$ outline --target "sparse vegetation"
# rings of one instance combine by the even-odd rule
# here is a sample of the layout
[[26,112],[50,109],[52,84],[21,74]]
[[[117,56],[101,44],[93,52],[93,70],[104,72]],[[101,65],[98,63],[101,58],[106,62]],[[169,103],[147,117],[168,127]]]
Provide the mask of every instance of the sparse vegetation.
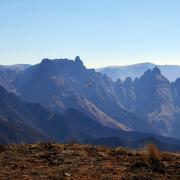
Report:
[[160,155],[160,151],[158,147],[154,144],[152,143],[148,143],[150,144],[147,144],[145,148],[147,149],[149,156],[150,159],[154,159],[158,160]]
[[31,144],[27,145],[23,144],[19,145],[1,146],[0,159],[0,169],[0,179],[46,179],[79,179],[77,180],[86,179],[122,179],[126,180],[133,179],[180,179],[180,154],[176,153],[159,152],[155,146],[151,144],[149,145],[143,150],[138,151],[121,148],[109,148],[102,146],[97,146],[74,144],[57,144],[50,142],[52,143],[47,143]]

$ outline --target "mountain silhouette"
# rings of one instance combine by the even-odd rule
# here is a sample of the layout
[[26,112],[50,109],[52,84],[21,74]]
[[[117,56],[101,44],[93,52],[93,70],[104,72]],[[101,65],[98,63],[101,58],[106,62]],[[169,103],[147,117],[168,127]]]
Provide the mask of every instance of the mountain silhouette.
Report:
[[130,78],[135,79],[137,76],[138,78],[140,77],[144,74],[143,73],[149,69],[153,69],[154,67],[158,67],[160,70],[170,82],[175,81],[179,76],[178,77],[180,70],[180,66],[178,65],[158,65],[151,63],[147,62],[145,63],[140,63],[131,65],[123,66],[111,66],[102,68],[98,68],[96,71],[103,73],[101,74],[106,74],[110,77],[115,81],[120,78],[121,79],[124,81],[127,77],[132,77]]
[[106,127],[124,131],[136,131],[157,134],[176,138],[180,138],[180,134],[178,129],[179,123],[179,116],[180,83],[179,79],[172,83],[163,75],[158,67],[146,70],[141,77],[135,79],[128,77],[124,80],[118,79],[114,81],[109,77],[98,72],[93,69],[87,69],[78,55],[75,60],[63,59],[56,59],[52,60],[48,59],[44,59],[38,64],[30,66],[20,71],[15,71],[2,68],[2,71],[4,75],[0,80],[0,84],[7,88],[9,92],[13,92],[25,102],[34,103],[39,103],[50,112],[65,114],[69,109],[73,109],[101,125]]

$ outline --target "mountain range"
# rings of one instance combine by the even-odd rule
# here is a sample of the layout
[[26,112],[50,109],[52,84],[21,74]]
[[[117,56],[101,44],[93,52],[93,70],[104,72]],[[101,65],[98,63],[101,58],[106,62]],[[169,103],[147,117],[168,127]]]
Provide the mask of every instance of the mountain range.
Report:
[[18,142],[34,142],[44,140],[50,140],[62,141],[62,142],[70,140],[75,140],[73,139],[79,140],[87,138],[105,137],[110,135],[114,136],[118,135],[119,131],[106,127],[90,118],[81,112],[77,110],[73,109],[69,109],[65,112],[60,114],[51,112],[39,104],[37,103],[27,103],[23,102],[13,93],[8,92],[2,87],[0,87],[0,131],[3,135],[0,142],[9,142],[13,141]]
[[179,127],[180,127],[179,115],[180,109],[180,78],[172,83],[163,75],[158,67],[146,70],[141,77],[133,79],[129,77],[124,80],[119,79],[114,81],[107,75],[85,67],[80,57],[76,57],[75,60],[61,59],[43,59],[40,64],[32,65],[21,65],[8,67],[0,66],[0,127],[1,143],[18,142],[32,142],[54,140],[60,142],[66,142],[72,140],[76,140],[82,142],[92,142],[96,143],[104,142],[104,144],[117,144],[125,146],[136,147],[147,141],[153,140],[164,147],[170,146],[176,150],[180,145],[180,141],[171,138],[180,139]]
[[53,113],[49,111],[37,103],[25,103],[20,100],[15,94],[7,92],[3,87],[0,87],[0,144],[21,143],[32,143],[52,141],[61,142],[77,141],[81,143],[89,144],[102,144],[115,147],[120,146],[135,148],[143,147],[147,142],[153,142],[157,144],[161,150],[165,150],[172,151],[176,151],[180,150],[180,141],[174,139],[156,135],[154,134],[143,133],[134,131],[126,131],[107,127],[101,124],[90,118],[81,112],[74,109],[69,109],[64,113],[59,114],[57,113]]
[[128,77],[130,77],[133,79],[135,79],[137,76],[138,78],[140,77],[144,74],[143,73],[149,69],[153,69],[154,67],[158,67],[161,71],[164,76],[171,82],[175,81],[179,76],[180,72],[180,66],[178,65],[159,65],[147,62],[148,63],[142,63],[130,65],[124,66],[110,66],[102,68],[100,68],[96,69],[97,72],[101,72],[102,74],[106,74],[114,80],[120,79],[124,80]]

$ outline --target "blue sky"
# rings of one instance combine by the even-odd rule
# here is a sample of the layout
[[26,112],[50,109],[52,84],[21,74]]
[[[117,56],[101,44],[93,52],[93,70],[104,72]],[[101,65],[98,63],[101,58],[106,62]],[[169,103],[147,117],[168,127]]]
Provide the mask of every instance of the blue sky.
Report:
[[110,65],[122,65],[149,61],[160,64],[180,64],[180,0],[0,0],[0,64],[8,64],[25,63],[34,64],[40,62],[42,58],[73,58],[78,54],[83,60],[85,65],[89,67],[98,67]]

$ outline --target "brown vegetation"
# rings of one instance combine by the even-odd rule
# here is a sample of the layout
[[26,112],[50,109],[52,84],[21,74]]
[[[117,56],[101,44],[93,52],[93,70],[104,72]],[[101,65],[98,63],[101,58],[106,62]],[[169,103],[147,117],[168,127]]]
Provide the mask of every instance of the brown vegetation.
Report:
[[41,144],[20,145],[0,146],[0,179],[14,179],[12,180],[21,179],[74,179],[78,180],[85,179],[113,179],[136,180],[164,179],[180,179],[180,154],[176,153],[159,152],[157,148],[153,145],[149,145],[145,150],[130,150],[122,148],[114,148],[98,147],[87,145],[71,144],[67,144],[39,143]]
[[152,159],[159,159],[160,154],[160,150],[159,149],[155,144],[151,143],[150,143],[146,145],[145,150],[147,150],[148,154],[149,154],[149,158]]

